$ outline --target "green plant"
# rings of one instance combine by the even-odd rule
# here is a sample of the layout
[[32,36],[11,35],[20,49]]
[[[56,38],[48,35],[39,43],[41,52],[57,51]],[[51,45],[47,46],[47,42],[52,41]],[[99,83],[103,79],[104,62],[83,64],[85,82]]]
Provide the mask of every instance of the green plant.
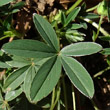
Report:
[[13,18],[13,14],[18,12],[19,10],[20,12],[20,8],[24,6],[24,2],[22,1],[15,4],[14,3],[12,4],[8,4],[12,1],[14,0],[5,0],[1,2],[0,3],[0,40],[10,37],[18,37],[22,35],[20,33],[16,31],[16,28],[15,30],[12,22]]
[[[23,92],[24,92],[26,96],[31,103],[36,103],[48,95],[53,91],[52,100],[50,110],[53,110],[56,105],[56,103],[59,103],[60,99],[60,90],[61,92],[60,85],[60,78],[64,80],[64,76],[66,74],[68,77],[73,85],[83,94],[87,97],[92,98],[94,94],[94,85],[92,79],[87,71],[83,66],[81,63],[80,63],[74,58],[73,57],[89,55],[99,52],[102,48],[102,46],[96,43],[90,42],[82,42],[71,44],[62,48],[60,46],[60,41],[51,25],[41,16],[37,14],[33,14],[33,20],[36,28],[45,42],[46,43],[35,40],[26,40],[28,39],[20,40],[15,40],[9,43],[4,44],[2,48],[2,51],[11,55],[13,55],[11,63],[10,61],[6,61],[6,63],[12,67],[18,67],[18,69],[10,74],[9,75],[4,81],[2,90],[6,93],[5,97],[5,101],[11,101]],[[66,110],[68,109],[66,101],[66,95],[64,92],[65,102],[65,106]],[[68,23],[72,18],[73,20],[73,16],[67,17]],[[65,74],[63,72],[62,74],[62,66],[65,72]],[[65,83],[63,83],[64,87],[64,91],[65,89]],[[76,8],[76,10],[78,9],[79,10],[81,8]],[[15,94],[13,96],[13,90]]]

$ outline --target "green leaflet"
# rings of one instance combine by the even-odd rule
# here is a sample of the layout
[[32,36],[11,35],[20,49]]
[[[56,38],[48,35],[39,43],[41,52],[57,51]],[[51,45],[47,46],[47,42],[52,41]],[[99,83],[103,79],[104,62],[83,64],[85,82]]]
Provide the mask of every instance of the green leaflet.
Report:
[[94,93],[94,87],[93,82],[89,74],[86,70],[79,62],[74,59],[70,57],[62,56],[62,63],[65,71],[67,75],[71,81],[74,85],[81,93],[90,98],[92,98]]
[[31,84],[38,70],[38,67],[34,65],[32,66],[27,70],[26,75],[24,79],[24,91],[28,99],[31,100],[30,97],[30,90]]
[[14,0],[0,0],[0,7],[9,3],[13,1]]
[[20,68],[27,65],[31,65],[32,63],[31,58],[26,58],[18,56],[14,56],[10,57],[13,58],[9,61],[6,61],[6,63],[13,67],[19,67]]
[[4,62],[1,62],[0,60],[0,68],[9,68],[12,67]]
[[79,7],[77,8],[76,8],[68,15],[66,20],[64,26],[65,27],[73,20],[75,19],[79,12],[81,8]]
[[1,104],[1,103],[3,100],[2,94],[0,89],[0,106]]
[[84,13],[86,14],[82,15],[82,17],[90,19],[96,19],[100,17],[98,14],[90,13]]
[[61,64],[60,57],[56,57],[56,56],[51,58],[41,66],[36,75],[32,83],[30,95],[31,95],[31,98],[33,102],[37,102],[48,95],[53,89],[57,83],[60,77],[61,71]]
[[110,48],[104,48],[102,52],[100,52],[104,55],[110,55]]
[[3,50],[13,55],[24,57],[35,58],[44,58],[49,57],[54,55],[55,53],[52,48],[42,42],[35,40],[15,40],[9,43],[4,44],[2,48]]
[[99,52],[102,48],[102,46],[96,43],[90,42],[81,42],[77,43],[71,44],[65,47],[61,50],[61,54],[62,54],[66,56],[82,56],[89,55]]
[[17,97],[22,93],[22,88],[20,88],[20,89],[12,91],[7,92],[5,96],[5,100],[7,101],[11,101]]
[[50,23],[47,22],[49,21],[47,21],[41,16],[37,14],[34,14],[33,16],[33,20],[36,28],[40,34],[43,39],[56,51],[59,51],[59,44],[56,33],[55,32]]
[[29,67],[30,66],[26,66],[24,67],[23,67],[15,71],[9,75],[5,81],[4,88],[6,91],[10,91],[15,89],[24,81],[24,77],[26,73],[26,71]]

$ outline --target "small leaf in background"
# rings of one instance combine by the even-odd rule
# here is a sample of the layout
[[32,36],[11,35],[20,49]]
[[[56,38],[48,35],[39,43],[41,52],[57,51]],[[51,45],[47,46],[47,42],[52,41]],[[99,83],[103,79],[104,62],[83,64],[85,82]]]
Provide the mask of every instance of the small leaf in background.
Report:
[[[0,102],[4,101],[3,100],[3,97],[0,89]],[[0,103],[0,105],[1,105],[1,104]]]
[[11,91],[8,91],[5,96],[5,100],[7,101],[11,101],[17,97],[22,93],[22,88],[19,89]]
[[110,66],[110,55],[109,57],[108,55],[106,60],[108,65]]
[[90,13],[84,13],[86,14],[82,15],[82,17],[90,19],[96,19],[100,17],[98,14]]
[[104,55],[110,55],[110,48],[104,48],[101,53]]
[[0,7],[9,3],[13,1],[14,0],[0,0]]
[[84,29],[87,29],[88,28],[87,23],[83,22],[85,21],[80,21],[81,26],[82,25]]
[[92,40],[95,41],[96,39],[96,33],[97,32],[93,31]]
[[98,52],[102,50],[102,46],[96,43],[92,42],[81,42],[77,43],[71,44],[65,47],[61,50],[61,54],[65,55],[66,56],[81,56],[90,55]]
[[36,28],[40,34],[43,39],[51,46],[54,50],[59,51],[59,44],[56,33],[55,32],[50,23],[47,21],[41,16],[37,14],[34,14],[33,16],[33,20]]
[[92,79],[89,74],[86,70],[79,62],[74,59],[70,57],[68,57],[62,56],[62,63],[65,71],[67,75],[71,81],[74,85],[81,93],[90,98],[92,98],[94,94],[94,85]]
[[35,40],[28,40],[24,39],[26,40],[15,40],[9,43],[4,44],[2,48],[4,51],[9,53],[13,55],[24,57],[35,58],[44,58],[49,57],[55,55],[55,53],[52,48],[45,44],[45,43]]
[[16,89],[24,80],[25,75],[27,70],[29,67],[30,66],[26,66],[24,67],[23,67],[15,71],[9,75],[6,79],[4,84],[4,88],[6,91],[10,91]]
[[83,41],[84,39],[83,35],[73,35],[69,34],[71,35],[67,34],[65,36],[67,40],[71,43],[76,42]]
[[75,19],[79,12],[81,8],[79,7],[77,8],[76,8],[68,15],[65,23],[64,26],[65,27],[73,20]]
[[81,24],[73,23],[75,24],[68,25],[67,28],[70,29],[79,29],[83,27],[83,25]]
[[110,41],[110,36],[99,36],[97,37],[104,41]]
[[7,30],[11,28],[12,18],[13,16],[11,14],[4,20],[3,24],[4,28],[8,29]]
[[107,1],[107,6],[108,16],[108,20],[110,23],[110,2],[109,4],[110,1]]
[[107,16],[108,15],[107,8],[107,1],[106,0],[102,0],[104,1],[100,2],[97,8],[97,13],[101,15]]
[[56,85],[60,77],[61,73],[61,64],[60,57],[56,57],[56,56],[51,58],[41,66],[36,75],[34,79],[33,80],[32,85],[30,91],[31,89],[31,98],[33,102],[37,102],[48,95],[53,89]]
[[64,12],[61,12],[61,23],[64,25],[66,22],[66,17]]
[[22,1],[17,3],[13,5],[12,4],[12,9],[10,10],[18,9],[22,8],[25,4],[25,3],[26,2]]

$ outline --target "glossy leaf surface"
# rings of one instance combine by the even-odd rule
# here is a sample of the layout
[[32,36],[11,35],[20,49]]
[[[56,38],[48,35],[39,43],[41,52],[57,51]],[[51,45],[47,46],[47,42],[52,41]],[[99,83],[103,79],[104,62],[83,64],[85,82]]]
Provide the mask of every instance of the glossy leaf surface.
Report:
[[66,56],[82,56],[89,55],[99,52],[102,48],[102,46],[96,43],[90,42],[81,42],[77,43],[71,44],[65,47],[61,50],[61,54],[62,54]]
[[89,74],[86,70],[79,62],[74,59],[70,57],[68,57],[62,56],[62,63],[65,71],[67,75],[71,81],[74,85],[81,93],[90,98],[92,98],[94,93],[94,87],[93,82]]
[[13,55],[24,57],[35,58],[43,58],[53,56],[55,54],[51,47],[48,46],[42,42],[40,42],[36,40],[15,40],[9,43],[4,44],[2,48],[4,51],[9,53]]
[[59,44],[56,33],[55,32],[50,23],[47,21],[41,16],[37,14],[34,14],[33,16],[33,20],[36,28],[40,34],[43,39],[51,46],[54,50],[59,51]]
[[55,57],[51,58],[41,66],[36,75],[32,83],[31,90],[31,98],[33,102],[36,102],[47,96],[53,89],[57,83],[60,77],[61,71],[61,62],[59,57]]

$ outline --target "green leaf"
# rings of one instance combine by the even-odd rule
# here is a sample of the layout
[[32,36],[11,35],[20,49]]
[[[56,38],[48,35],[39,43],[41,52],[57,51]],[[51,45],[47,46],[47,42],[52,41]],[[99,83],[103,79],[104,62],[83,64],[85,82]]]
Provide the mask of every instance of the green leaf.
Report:
[[66,26],[70,29],[79,29],[83,27],[83,26],[84,25],[75,23],[73,24],[72,24],[69,26],[70,25]]
[[37,14],[34,14],[33,16],[33,20],[36,28],[40,34],[43,39],[51,46],[54,50],[59,51],[59,44],[56,33],[55,32],[50,23],[47,21],[41,16]]
[[20,89],[12,91],[7,92],[5,96],[5,100],[7,101],[11,101],[17,97],[22,93],[22,88],[20,88]]
[[61,54],[62,54],[66,56],[82,56],[89,55],[99,52],[102,48],[102,46],[96,43],[90,42],[81,42],[77,43],[71,44],[65,47],[61,50]]
[[28,99],[31,101],[30,96],[30,92],[31,84],[38,70],[38,67],[34,65],[33,65],[27,70],[26,75],[24,79],[24,91]]
[[100,52],[104,55],[110,55],[110,48],[104,48],[102,52]]
[[76,8],[68,15],[65,23],[64,26],[65,27],[73,20],[75,19],[79,12],[81,8],[79,7]]
[[108,14],[107,5],[107,1],[106,0],[102,0],[104,1],[100,2],[97,8],[97,13],[101,15],[107,16]]
[[0,0],[0,7],[9,3],[13,1],[14,0]]
[[1,62],[0,60],[0,68],[9,68],[12,67],[4,62]]
[[[12,56],[11,58],[13,59],[9,61],[6,61],[6,63],[13,67],[22,67],[27,65],[31,65],[32,63],[32,59],[34,58],[26,58],[18,56]],[[39,60],[38,59],[38,61],[39,61]]]
[[107,6],[108,18],[109,23],[110,21],[110,4],[108,0],[107,2]]
[[104,41],[110,41],[110,36],[99,36],[97,37]]
[[9,75],[5,81],[4,88],[6,91],[10,91],[16,89],[24,80],[24,76],[25,78],[26,71],[29,67],[30,66],[26,66],[24,67],[23,67],[15,71]]
[[92,13],[84,13],[86,14],[82,15],[82,17],[90,19],[96,19],[100,17],[99,15]]
[[64,25],[66,22],[66,17],[64,12],[61,12],[61,23]]
[[43,58],[52,56],[56,53],[52,50],[52,48],[42,42],[40,42],[36,40],[30,40],[26,39],[28,40],[15,40],[9,43],[4,44],[2,48],[4,51],[9,53],[13,55],[24,57],[35,58]]
[[79,62],[74,59],[70,57],[62,56],[62,63],[65,71],[67,75],[71,81],[74,85],[81,93],[90,98],[92,98],[94,93],[94,87],[93,82],[89,74],[86,70]]
[[41,66],[36,75],[32,83],[31,90],[31,98],[33,102],[37,102],[48,95],[53,89],[56,85],[60,77],[61,71],[61,64],[60,57],[56,57],[56,56],[51,58]]
[[25,4],[25,3],[26,2],[22,1],[20,2],[19,2],[13,5],[11,10],[18,9],[22,8]]
[[0,102],[4,101],[3,100],[3,97],[0,89]]

